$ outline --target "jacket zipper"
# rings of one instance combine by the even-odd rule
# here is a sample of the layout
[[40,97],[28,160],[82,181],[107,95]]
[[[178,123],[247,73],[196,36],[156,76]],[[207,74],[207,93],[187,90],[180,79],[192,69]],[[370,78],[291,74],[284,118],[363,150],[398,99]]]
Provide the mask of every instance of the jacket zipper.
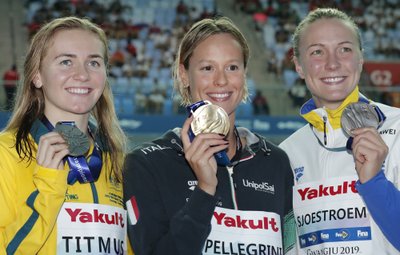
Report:
[[227,166],[227,168],[229,175],[229,180],[231,192],[232,200],[235,211],[236,210],[238,209],[237,203],[236,196],[235,188],[233,178],[233,166]]
[[327,117],[325,116],[323,116],[323,120],[324,134],[324,145],[327,145],[327,140],[326,129]]

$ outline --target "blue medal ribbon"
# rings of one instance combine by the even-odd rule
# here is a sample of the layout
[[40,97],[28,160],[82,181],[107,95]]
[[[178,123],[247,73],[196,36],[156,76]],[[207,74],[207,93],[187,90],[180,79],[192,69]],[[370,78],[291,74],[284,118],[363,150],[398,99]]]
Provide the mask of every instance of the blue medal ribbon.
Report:
[[[95,143],[94,148],[92,154],[88,157],[89,161],[87,162],[85,156],[66,156],[63,160],[68,162],[70,169],[68,176],[68,184],[70,185],[74,184],[77,180],[81,183],[88,183],[96,181],[99,177],[102,166],[101,150],[100,149],[96,142]],[[53,131],[54,127],[45,116],[42,120],[42,123],[46,126],[49,131]],[[76,123],[69,121],[61,122],[64,125],[69,125],[74,126]],[[89,133],[91,133],[89,127]]]

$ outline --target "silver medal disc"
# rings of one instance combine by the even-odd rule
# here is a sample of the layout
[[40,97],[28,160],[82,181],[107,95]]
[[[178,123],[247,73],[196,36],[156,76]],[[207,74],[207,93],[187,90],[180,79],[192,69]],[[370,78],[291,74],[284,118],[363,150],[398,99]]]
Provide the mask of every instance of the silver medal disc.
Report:
[[375,111],[375,106],[365,103],[357,102],[348,105],[344,110],[341,117],[341,125],[343,130],[348,136],[352,136],[351,131],[354,129],[366,127],[371,127],[378,128],[380,122],[378,114],[376,110]]
[[90,142],[88,136],[83,133],[80,129],[75,126],[71,125],[66,125],[61,123],[57,123],[54,130],[60,134],[68,144],[69,154],[71,156],[81,156],[85,154],[89,149],[90,146]]

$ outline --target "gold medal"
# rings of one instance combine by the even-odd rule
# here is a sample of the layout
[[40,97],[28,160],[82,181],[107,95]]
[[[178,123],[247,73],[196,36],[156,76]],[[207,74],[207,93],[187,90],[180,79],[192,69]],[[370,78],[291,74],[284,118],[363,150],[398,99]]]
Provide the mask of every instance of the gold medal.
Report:
[[191,129],[194,135],[197,135],[201,133],[214,133],[227,135],[229,131],[230,125],[229,118],[226,112],[220,106],[209,103],[202,105],[196,109],[193,113],[193,120],[191,124]]

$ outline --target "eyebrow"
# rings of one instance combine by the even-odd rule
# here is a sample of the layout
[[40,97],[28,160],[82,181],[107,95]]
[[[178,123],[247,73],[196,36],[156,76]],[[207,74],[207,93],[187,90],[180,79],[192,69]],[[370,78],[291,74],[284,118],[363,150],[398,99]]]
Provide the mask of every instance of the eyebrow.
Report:
[[[53,59],[59,59],[57,58],[66,57],[75,58],[78,56],[74,54],[70,54],[64,53],[59,55],[58,55]],[[89,58],[99,58],[103,59],[103,57],[101,55],[97,54],[91,54],[90,53]]]
[[[314,43],[316,44],[312,44],[307,47],[307,49],[312,48],[310,47],[322,46],[323,48],[324,44],[320,43]],[[349,44],[354,44],[353,42],[349,41],[344,41],[339,43],[338,44],[338,45]]]

